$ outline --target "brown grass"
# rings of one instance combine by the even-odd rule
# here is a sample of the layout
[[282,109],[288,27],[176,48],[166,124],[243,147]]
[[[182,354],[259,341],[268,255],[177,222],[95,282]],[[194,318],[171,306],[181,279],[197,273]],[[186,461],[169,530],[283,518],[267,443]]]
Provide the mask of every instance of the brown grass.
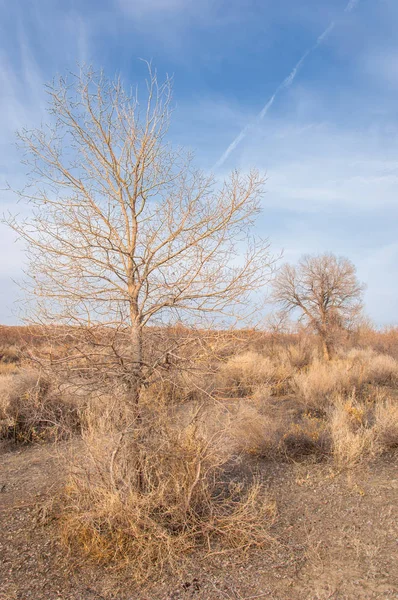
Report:
[[336,394],[347,393],[354,388],[360,387],[363,382],[363,371],[360,365],[356,365],[352,362],[340,359],[327,362],[316,360],[304,371],[299,372],[294,375],[292,382],[292,386],[295,392],[308,408],[315,410],[324,410],[334,402],[334,398]]
[[237,452],[247,453],[262,458],[273,458],[277,456],[279,443],[283,430],[283,424],[274,419],[268,415],[262,414],[260,407],[247,402],[242,402],[230,423],[230,436],[234,450]]
[[344,397],[337,398],[331,413],[329,422],[332,442],[332,450],[334,459],[339,467],[352,467],[361,462],[373,459],[398,447],[398,399],[390,397],[387,392],[376,389],[372,395],[364,398],[358,397],[353,393],[350,398]]
[[380,450],[383,452],[398,448],[398,401],[387,397],[380,399],[375,408],[375,427],[376,435]]
[[297,409],[290,414],[270,404],[271,393],[277,382],[275,363],[279,359],[284,368],[288,349],[281,347],[273,354],[273,359],[253,353],[235,356],[224,365],[224,375],[239,383],[241,395],[246,391],[247,399],[243,400],[231,424],[237,447],[240,451],[268,459],[299,458],[311,455],[323,460],[330,454],[339,468],[352,467],[361,462],[371,460],[397,447],[398,430],[397,362],[392,356],[377,353],[371,349],[353,349],[341,353],[332,361],[323,361],[316,357],[307,365],[300,360],[289,381],[290,388],[302,405],[302,410]]
[[352,390],[361,391],[364,385],[386,385],[395,386],[398,380],[398,363],[391,357],[387,355],[379,355],[370,349],[364,350],[354,349],[338,358],[327,362],[316,360],[309,365],[307,369],[296,373],[293,377],[292,386],[297,395],[309,408],[324,410],[334,403],[334,396],[343,394],[350,394]]
[[273,355],[277,361],[289,364],[294,370],[301,370],[309,365],[312,361],[316,359],[318,353],[317,348],[312,345],[309,340],[305,340],[299,339],[297,344],[289,344],[286,346],[280,346],[273,350]]
[[19,366],[13,363],[6,363],[0,362],[0,376],[4,376],[16,374],[19,372]]
[[323,419],[309,414],[304,414],[298,422],[294,422],[289,425],[284,433],[279,446],[281,454],[289,459],[300,459],[309,456],[314,456],[321,460],[325,458],[330,452],[330,439],[327,422]]
[[327,420],[308,414],[301,414],[297,413],[295,417],[281,414],[272,416],[270,411],[263,412],[251,404],[242,403],[236,415],[230,424],[232,440],[237,451],[268,460],[283,460],[300,459],[312,455],[323,458],[330,453],[330,438]]
[[374,457],[377,451],[375,440],[374,429],[370,426],[366,412],[363,406],[353,397],[349,399],[342,397],[336,400],[330,419],[330,427],[332,443],[332,450],[334,459],[338,467],[351,467],[367,459]]
[[353,349],[348,352],[345,359],[362,372],[362,377],[367,383],[385,385],[396,385],[398,382],[398,362],[391,356],[384,354],[379,354],[370,348],[365,349]]
[[20,351],[18,347],[14,345],[5,345],[2,347],[0,347],[0,363],[5,364],[18,364],[20,361]]
[[248,352],[230,357],[226,362],[221,365],[219,372],[219,384],[226,395],[235,396],[245,396],[250,395],[256,392],[260,386],[269,386],[271,393],[283,393],[293,372],[291,365],[287,362],[274,360],[268,356],[262,355],[253,351]]
[[79,430],[80,421],[79,411],[75,402],[69,397],[53,389],[48,379],[38,372],[31,370],[20,370],[17,374],[1,375],[0,380],[0,438],[12,440],[19,443],[34,442],[59,439]]

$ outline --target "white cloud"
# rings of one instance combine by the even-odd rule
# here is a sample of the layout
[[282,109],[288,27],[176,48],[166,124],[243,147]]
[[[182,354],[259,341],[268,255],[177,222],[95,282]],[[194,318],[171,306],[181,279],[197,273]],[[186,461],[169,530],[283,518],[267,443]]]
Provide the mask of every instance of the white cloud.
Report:
[[[12,192],[6,191],[9,182],[15,188],[22,187],[25,167],[21,165],[21,156],[16,147],[16,132],[24,127],[33,127],[39,124],[44,112],[45,105],[44,101],[43,76],[31,52],[28,41],[20,29],[18,40],[18,54],[16,62],[20,65],[18,71],[11,62],[11,56],[0,49],[0,127],[2,134],[0,140],[0,214],[11,212],[26,213],[26,207],[16,205],[16,199]],[[18,295],[18,289],[13,280],[21,277],[24,256],[21,243],[16,243],[16,234],[4,224],[0,224],[0,322],[15,323],[14,310],[14,302]]]
[[378,81],[388,85],[395,89],[398,88],[398,45],[394,48],[382,50],[379,49],[367,55],[364,60],[364,67],[365,71]]
[[395,125],[390,123],[387,127],[360,127],[353,120],[351,126],[304,120],[293,110],[289,117],[285,114],[283,118],[269,116],[255,135],[247,139],[230,160],[224,174],[233,166],[245,170],[255,167],[266,172],[268,177],[259,228],[262,235],[270,237],[274,251],[284,250],[284,260],[295,263],[302,254],[329,251],[349,257],[358,268],[359,277],[367,284],[366,299],[366,311],[378,325],[397,323],[398,280],[396,276],[396,266],[398,262],[398,248],[394,224],[398,216],[397,192],[398,188],[398,138]]
[[379,207],[396,206],[398,183],[398,142],[380,132],[341,130],[333,125],[304,123],[297,125],[284,122],[279,131],[279,121],[269,119],[253,139],[247,143],[238,161],[242,168],[253,166],[266,170],[268,175],[268,193],[265,201],[267,205],[274,205],[288,210],[315,211],[327,206],[333,206],[338,210],[351,209],[369,210]]
[[366,256],[358,257],[357,264],[359,277],[368,283],[367,289],[365,294],[366,308],[376,323],[384,325],[398,325],[398,291],[397,272],[396,267],[398,263],[398,242],[392,242],[377,248],[373,248],[364,254]]

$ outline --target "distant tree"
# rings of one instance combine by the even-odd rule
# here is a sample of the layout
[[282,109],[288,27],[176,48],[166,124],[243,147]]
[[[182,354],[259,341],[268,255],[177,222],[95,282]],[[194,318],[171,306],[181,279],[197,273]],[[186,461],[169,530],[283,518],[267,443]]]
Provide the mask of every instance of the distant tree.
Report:
[[137,95],[127,93],[119,79],[110,81],[101,73],[86,69],[68,79],[61,78],[48,87],[50,121],[39,130],[23,130],[19,136],[30,171],[28,183],[19,196],[31,205],[31,215],[25,221],[11,215],[5,219],[28,245],[27,288],[33,301],[30,307],[29,320],[34,323],[62,326],[52,329],[59,336],[66,334],[71,352],[57,363],[62,367],[71,362],[83,361],[90,376],[96,372],[117,377],[126,383],[131,401],[137,403],[141,386],[163,367],[171,348],[154,345],[150,356],[143,351],[144,330],[149,325],[161,328],[179,323],[205,327],[222,318],[228,324],[252,306],[252,293],[267,280],[272,264],[268,241],[250,238],[250,231],[261,202],[264,180],[255,170],[245,175],[234,172],[220,186],[213,177],[194,168],[191,156],[170,146],[166,139],[170,118],[171,87],[169,79],[160,84],[150,67],[145,96],[140,102]]
[[314,256],[306,255],[301,258],[297,266],[286,264],[279,271],[273,283],[273,298],[283,312],[288,313],[298,311],[300,321],[311,327],[321,338],[325,358],[329,360],[333,347],[333,340],[336,332],[349,329],[360,315],[362,308],[362,297],[364,286],[357,279],[355,266],[347,258],[339,257],[329,253]]

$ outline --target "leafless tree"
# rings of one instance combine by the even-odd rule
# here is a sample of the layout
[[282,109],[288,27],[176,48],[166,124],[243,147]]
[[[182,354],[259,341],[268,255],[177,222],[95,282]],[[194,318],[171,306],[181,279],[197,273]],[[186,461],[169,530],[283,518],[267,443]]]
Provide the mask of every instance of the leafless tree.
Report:
[[255,170],[245,175],[235,172],[222,184],[194,167],[192,157],[182,150],[173,148],[166,139],[171,113],[171,84],[169,79],[160,84],[150,66],[144,100],[139,100],[138,93],[127,93],[119,79],[109,80],[101,73],[86,68],[68,78],[60,78],[48,87],[50,120],[47,125],[37,130],[23,130],[19,136],[30,172],[28,185],[18,194],[31,205],[31,215],[25,220],[11,215],[5,219],[27,244],[28,259],[27,280],[34,306],[29,309],[32,322],[55,326],[52,330],[69,337],[71,353],[58,362],[83,359],[91,374],[98,365],[118,372],[129,386],[131,402],[137,401],[141,385],[167,362],[171,349],[160,343],[149,360],[143,353],[144,330],[150,326],[154,332],[178,322],[190,327],[200,324],[202,328],[233,322],[237,315],[244,316],[252,305],[254,291],[268,279],[272,265],[268,241],[250,238],[250,230],[260,205],[265,181]]
[[355,266],[347,258],[339,257],[329,253],[313,256],[307,255],[303,256],[296,266],[285,264],[280,270],[273,283],[273,298],[286,313],[298,311],[300,315],[299,319],[313,329],[321,339],[325,358],[329,359],[331,355],[334,335],[338,331],[350,328],[360,314],[362,307],[361,299],[364,287],[357,279]]

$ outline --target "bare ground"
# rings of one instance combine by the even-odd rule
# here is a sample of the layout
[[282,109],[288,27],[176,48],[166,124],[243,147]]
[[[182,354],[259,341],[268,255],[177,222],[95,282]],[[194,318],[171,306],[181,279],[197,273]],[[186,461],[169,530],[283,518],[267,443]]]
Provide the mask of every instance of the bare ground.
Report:
[[398,456],[390,457],[351,472],[337,473],[327,464],[260,462],[257,467],[278,507],[278,516],[271,532],[274,540],[267,549],[255,551],[247,558],[216,556],[210,561],[202,564],[198,555],[182,574],[167,574],[141,589],[133,586],[128,574],[85,563],[77,557],[67,556],[57,537],[58,522],[52,516],[51,498],[64,481],[63,457],[69,452],[71,445],[66,444],[59,446],[40,446],[0,452],[0,600],[191,600],[244,600],[266,598],[278,600],[336,600],[398,598]]

